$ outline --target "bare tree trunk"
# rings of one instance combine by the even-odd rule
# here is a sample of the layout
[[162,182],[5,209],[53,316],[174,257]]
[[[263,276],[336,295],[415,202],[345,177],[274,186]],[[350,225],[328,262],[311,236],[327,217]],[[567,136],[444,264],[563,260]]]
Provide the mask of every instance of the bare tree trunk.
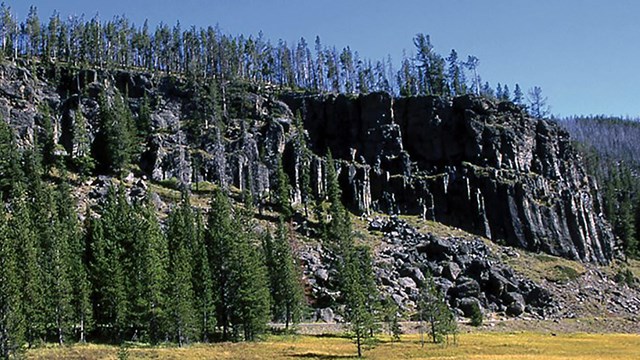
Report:
[[80,322],[80,335],[79,342],[82,344],[86,343],[85,332],[85,326],[84,315],[82,315]]

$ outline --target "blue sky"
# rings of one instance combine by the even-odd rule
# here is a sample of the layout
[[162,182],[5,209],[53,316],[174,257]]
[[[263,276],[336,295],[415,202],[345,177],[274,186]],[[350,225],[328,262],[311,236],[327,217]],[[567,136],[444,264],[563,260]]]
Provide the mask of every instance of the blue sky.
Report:
[[474,55],[480,59],[479,71],[484,80],[496,83],[508,84],[511,89],[517,81],[524,90],[538,84],[549,99],[552,113],[561,115],[582,114],[606,114],[640,117],[640,1],[628,0],[422,0],[389,1],[373,0],[218,0],[127,0],[7,0],[6,4],[23,20],[31,4],[37,6],[40,17],[45,20],[56,10],[64,17],[74,14],[92,18],[97,12],[104,21],[122,13],[140,26],[146,18],[154,25],[162,21],[172,25],[179,19],[183,27],[219,25],[225,33],[255,35],[261,30],[275,43],[279,38],[290,42],[305,37],[310,45],[318,34],[324,45],[334,45],[339,49],[348,45],[363,57],[377,59],[391,55],[397,62],[403,50],[412,51],[412,38],[418,33],[430,34],[432,42],[445,57],[453,47],[461,56]]

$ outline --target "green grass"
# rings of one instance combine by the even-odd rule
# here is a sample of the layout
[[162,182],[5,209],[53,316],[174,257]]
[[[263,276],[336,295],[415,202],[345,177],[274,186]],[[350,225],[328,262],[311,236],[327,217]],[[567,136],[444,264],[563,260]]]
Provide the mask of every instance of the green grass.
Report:
[[560,283],[565,283],[568,281],[576,279],[586,272],[584,265],[578,262],[546,254],[537,254],[518,249],[513,250],[519,254],[518,258],[504,257],[502,259],[516,271],[537,282],[544,280]]
[[[627,334],[559,334],[523,332],[511,333],[472,333],[458,335],[457,344],[444,345],[428,343],[423,349],[420,345],[419,335],[404,335],[400,342],[391,342],[389,338],[383,337],[376,347],[365,350],[364,354],[367,359],[512,359],[540,359],[559,360],[563,359],[584,360],[607,359],[640,359],[640,336]],[[270,336],[261,342],[251,343],[227,343],[207,345],[199,344],[184,348],[132,346],[128,351],[130,359],[330,359],[355,359],[356,351],[355,345],[348,339],[336,336],[286,336]],[[27,359],[117,359],[118,346],[88,345],[64,347],[52,346],[27,351]]]

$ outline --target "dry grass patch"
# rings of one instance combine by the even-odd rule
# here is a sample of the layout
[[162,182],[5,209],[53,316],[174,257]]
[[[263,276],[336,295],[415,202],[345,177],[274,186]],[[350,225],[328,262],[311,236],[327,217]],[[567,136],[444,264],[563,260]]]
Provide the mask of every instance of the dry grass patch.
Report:
[[[526,359],[574,360],[619,359],[640,359],[640,336],[624,334],[561,334],[518,332],[516,333],[472,333],[459,335],[457,344],[448,346],[429,344],[421,349],[418,335],[404,335],[401,342],[395,343],[384,337],[376,347],[365,351],[365,358],[382,360],[397,359]],[[186,348],[156,347],[150,348],[134,347],[129,350],[130,359],[304,359],[340,359],[355,358],[356,350],[355,346],[349,339],[330,336],[270,336],[265,341],[253,343],[228,343],[208,345],[197,344]],[[87,345],[67,347],[49,347],[29,351],[27,355],[28,359],[117,359],[118,347],[103,345]]]
[[541,253],[537,254],[518,249],[513,249],[513,252],[517,253],[518,257],[503,256],[502,260],[518,272],[531,279],[537,282],[544,280],[559,283],[564,283],[577,278],[586,272],[584,265],[579,262]]

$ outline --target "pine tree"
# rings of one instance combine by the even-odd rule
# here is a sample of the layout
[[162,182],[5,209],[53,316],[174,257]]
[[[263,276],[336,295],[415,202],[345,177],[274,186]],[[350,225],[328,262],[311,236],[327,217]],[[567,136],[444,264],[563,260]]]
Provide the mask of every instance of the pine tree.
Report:
[[495,94],[496,99],[500,100],[502,99],[504,94],[503,93],[502,85],[499,82],[496,87]]
[[229,284],[231,288],[230,307],[232,311],[230,318],[236,339],[242,331],[242,338],[246,341],[252,341],[265,331],[267,323],[269,319],[270,309],[269,289],[267,272],[263,258],[258,250],[252,243],[250,234],[239,221],[236,221],[237,232],[235,244],[230,254],[230,269]]
[[95,162],[91,155],[91,146],[87,126],[87,122],[82,112],[80,104],[74,113],[73,126],[72,130],[73,144],[71,154],[71,161],[76,171],[82,176],[86,176],[90,174],[95,167]]
[[[444,296],[436,287],[433,277],[429,274],[427,274],[424,284],[420,290],[420,295],[418,303],[418,311],[421,324],[421,335],[425,329],[422,325],[422,321],[426,321],[429,326],[429,331],[431,338],[434,343],[439,343],[443,341],[445,336],[451,334],[455,334],[457,327],[454,316],[446,303]],[[424,342],[421,343],[424,347]]]
[[524,96],[519,84],[517,84],[515,85],[513,101],[515,104],[522,105],[524,100]]
[[291,188],[288,177],[284,170],[282,162],[282,158],[279,158],[277,166],[277,179],[276,202],[278,210],[282,215],[285,219],[289,219],[293,214],[293,210],[291,204],[290,196],[291,192]]
[[37,252],[38,285],[39,297],[37,307],[32,309],[41,323],[32,322],[40,333],[34,333],[32,339],[45,339],[50,336],[60,343],[64,342],[64,338],[70,331],[69,326],[70,302],[71,294],[68,273],[68,246],[66,237],[58,230],[59,222],[54,195],[49,186],[41,180],[42,174],[42,167],[41,158],[37,152],[30,149],[23,152],[23,164],[25,173],[30,175],[27,179],[25,198],[29,200],[28,209],[31,232],[35,237],[33,245]]
[[509,101],[511,97],[510,90],[507,84],[505,84],[503,89],[502,96],[500,99],[500,100]]
[[393,341],[399,341],[402,330],[400,324],[400,308],[391,297],[386,297],[383,308],[383,321],[385,322],[388,334],[392,336]]
[[70,270],[68,275],[71,286],[70,317],[69,316],[71,326],[76,325],[77,340],[83,344],[86,340],[86,335],[92,324],[91,285],[87,265],[85,261],[87,256],[87,251],[85,239],[75,210],[75,205],[71,198],[69,185],[63,184],[58,186],[56,197],[56,206],[58,217],[58,226],[56,232],[65,238],[68,249],[66,256],[67,268]]
[[614,227],[614,231],[617,236],[619,236],[622,241],[625,255],[632,258],[637,256],[638,243],[636,238],[635,227],[635,221],[632,204],[628,194],[624,194],[623,197],[618,206],[618,210],[615,218]]
[[10,196],[15,185],[19,182],[22,177],[22,172],[20,166],[20,155],[18,151],[13,131],[9,125],[4,120],[0,118],[0,194],[4,195],[4,198]]
[[214,297],[217,323],[222,329],[222,340],[228,340],[230,336],[230,315],[231,311],[230,306],[231,302],[230,283],[230,261],[235,235],[232,220],[233,216],[228,198],[221,189],[217,188],[213,192],[207,219],[207,229],[205,235],[205,245],[209,251],[209,263],[213,281]]
[[143,221],[143,232],[146,233],[145,254],[139,261],[143,262],[142,268],[144,274],[143,278],[144,290],[144,304],[146,308],[145,325],[146,323],[149,335],[149,340],[153,343],[157,343],[161,341],[166,333],[167,303],[165,287],[168,281],[168,263],[169,257],[167,240],[161,228],[156,214],[151,204],[145,204],[142,211]]
[[123,172],[130,164],[136,151],[135,124],[134,124],[131,112],[122,95],[117,93],[113,99],[113,104],[110,104],[104,92],[99,98],[100,116],[100,124],[98,138],[94,145],[95,158],[98,159],[103,169],[118,174]]
[[54,223],[54,232],[50,237],[48,246],[43,247],[47,261],[45,271],[47,275],[48,321],[50,328],[49,332],[55,335],[55,339],[61,346],[65,341],[65,339],[71,335],[74,318],[74,310],[73,305],[74,297],[73,280],[82,280],[73,278],[74,275],[83,276],[72,271],[82,269],[74,268],[72,261],[77,259],[78,253],[72,253],[73,249],[74,242],[77,238],[77,221],[74,222],[75,213],[69,197],[68,191],[61,185],[55,193],[55,211],[51,214],[52,220],[48,224]]
[[90,248],[90,257],[89,268],[92,282],[93,294],[93,312],[96,323],[100,330],[113,341],[117,342],[121,341],[128,326],[130,305],[128,301],[128,297],[123,260],[125,251],[123,245],[122,222],[130,220],[124,212],[123,195],[116,194],[116,190],[112,185],[109,189],[105,203],[101,210],[102,214],[99,219],[91,219],[87,230],[88,244]]
[[253,243],[251,234],[246,225],[250,223],[247,216],[238,211],[233,212],[228,198],[221,189],[216,189],[213,194],[207,224],[207,230],[206,243],[210,250],[209,256],[214,283],[217,324],[223,328],[222,339],[235,339],[254,340],[264,329],[269,317],[269,296],[268,279],[263,258]]
[[549,115],[550,109],[547,103],[547,98],[543,95],[541,87],[535,86],[529,90],[527,98],[528,102],[528,108],[531,115],[536,118],[543,118]]
[[11,205],[13,212],[9,223],[10,235],[16,241],[18,258],[20,262],[19,272],[21,291],[20,301],[24,318],[26,340],[30,347],[34,345],[41,340],[45,329],[43,289],[43,273],[39,263],[41,249],[29,209],[27,194],[20,189],[21,185],[17,185],[18,189]]
[[341,191],[333,159],[330,151],[327,156],[326,164],[327,188],[327,197],[330,203],[329,210],[330,222],[325,225],[324,234],[324,238],[327,243],[328,247],[338,254],[346,254],[352,245],[352,230],[350,217],[348,212],[343,205],[341,199]]
[[209,250],[205,241],[205,229],[201,215],[198,211],[195,215],[195,237],[193,245],[193,286],[195,297],[195,306],[197,317],[198,330],[202,342],[208,342],[215,329],[216,324],[215,307],[215,295],[213,281],[209,259]]
[[288,238],[287,230],[283,219],[279,221],[275,242],[269,233],[263,240],[263,250],[265,254],[265,260],[270,278],[270,289],[272,300],[272,316],[275,321],[285,321],[285,329],[288,329],[290,324],[295,324],[300,320],[303,297],[300,279],[301,279],[300,273],[292,253]]
[[15,356],[20,350],[25,340],[24,316],[23,312],[21,295],[22,283],[19,268],[23,263],[19,257],[17,241],[9,226],[11,225],[3,202],[0,202],[0,358],[4,359],[8,359]]
[[331,220],[325,230],[325,240],[328,246],[336,256],[336,265],[339,275],[339,285],[345,307],[345,319],[350,323],[349,327],[358,350],[358,357],[362,357],[362,347],[372,338],[375,325],[375,313],[378,309],[377,304],[377,291],[374,280],[370,253],[368,248],[354,245],[350,215],[341,203],[341,192],[331,153],[327,155],[327,192],[330,203],[330,211]]
[[152,112],[148,96],[145,91],[140,107],[137,118],[136,126],[137,128],[137,134],[141,139],[145,139],[151,132],[151,116]]
[[367,286],[368,278],[374,274],[366,272],[371,269],[371,265],[364,263],[371,258],[361,259],[361,255],[368,250],[361,249],[357,249],[352,245],[339,255],[342,259],[342,263],[339,268],[341,289],[345,307],[345,318],[349,323],[349,329],[352,337],[357,346],[358,357],[362,357],[362,347],[368,343],[368,340],[372,338],[372,330],[375,325],[375,319],[374,315],[371,311],[372,305],[372,298],[376,295],[370,293],[370,288]]
[[37,138],[38,151],[40,152],[40,156],[47,172],[56,164],[56,145],[54,136],[52,111],[49,105],[45,103],[45,104],[39,106],[40,116],[40,125],[41,129]]
[[464,74],[461,69],[459,60],[457,52],[453,48],[446,60],[448,65],[447,68],[447,78],[451,94],[451,95],[455,96],[459,96],[464,94],[466,90],[464,82]]
[[311,165],[311,151],[308,146],[306,138],[301,114],[297,110],[295,120],[296,130],[296,144],[299,155],[300,153],[299,164],[299,171],[300,173],[299,186],[302,204],[305,212],[305,217],[309,217],[308,209],[313,196],[313,192],[311,188],[311,173],[310,169]]
[[187,197],[183,196],[182,202],[169,216],[167,234],[169,248],[169,284],[168,288],[169,302],[168,316],[172,335],[180,347],[188,343],[195,340],[197,327],[194,304],[194,295],[192,281],[192,252],[191,245],[194,239],[194,222],[193,213]]

